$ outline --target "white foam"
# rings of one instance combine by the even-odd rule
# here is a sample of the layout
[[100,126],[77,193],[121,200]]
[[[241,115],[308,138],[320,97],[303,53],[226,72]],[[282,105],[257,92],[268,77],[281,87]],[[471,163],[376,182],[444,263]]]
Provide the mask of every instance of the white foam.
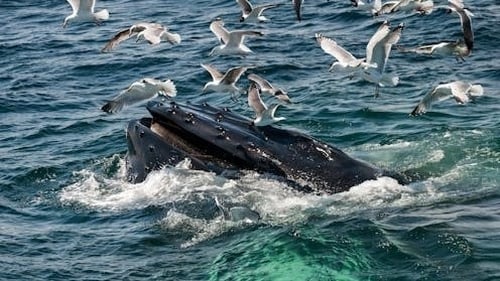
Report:
[[191,170],[189,161],[184,161],[174,168],[167,168],[151,172],[144,182],[136,184],[127,182],[124,172],[124,161],[120,160],[120,171],[113,179],[86,169],[75,173],[76,182],[65,187],[60,191],[59,198],[63,205],[82,207],[101,212],[125,212],[144,209],[150,206],[173,206],[188,202],[196,205],[196,199],[212,199],[216,197],[223,206],[243,206],[260,215],[260,221],[245,220],[236,222],[224,218],[224,213],[215,211],[215,216],[205,219],[182,213],[182,208],[171,208],[165,216],[156,222],[160,228],[166,229],[170,233],[182,232],[186,236],[191,237],[181,245],[187,247],[217,236],[230,230],[256,224],[275,225],[291,225],[303,223],[312,217],[343,216],[371,209],[419,204],[432,202],[442,195],[434,189],[432,184],[421,184],[406,186],[399,185],[394,179],[384,177],[371,181],[367,181],[350,189],[350,191],[336,194],[306,194],[296,191],[277,179],[254,172],[248,172],[238,180],[227,179],[208,172]]

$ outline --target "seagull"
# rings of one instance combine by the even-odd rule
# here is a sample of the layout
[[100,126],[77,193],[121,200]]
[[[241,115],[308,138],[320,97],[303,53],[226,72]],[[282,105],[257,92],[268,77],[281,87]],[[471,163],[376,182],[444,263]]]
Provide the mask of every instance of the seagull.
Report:
[[251,108],[255,111],[256,117],[252,123],[256,126],[265,126],[287,119],[283,117],[274,117],[277,108],[278,108],[279,104],[274,104],[269,108],[265,105],[260,96],[259,90],[255,83],[251,82],[248,91],[248,103]]
[[103,21],[109,19],[109,12],[105,9],[98,12],[94,12],[95,0],[66,0],[71,5],[72,9],[72,14],[68,16],[64,19],[63,28],[65,28],[70,21],[78,21],[83,22],[88,21],[92,21],[99,25]]
[[427,93],[413,110],[410,115],[414,116],[424,114],[433,102],[445,100],[450,98],[454,98],[458,104],[464,104],[469,102],[472,97],[481,96],[483,95],[483,87],[479,84],[473,85],[469,83],[461,81],[456,81],[448,83],[437,85],[431,92]]
[[315,36],[318,43],[325,53],[329,54],[338,60],[332,64],[329,70],[331,72],[335,71],[336,72],[347,73],[351,75],[356,72],[364,68],[375,67],[377,65],[368,64],[365,59],[358,59],[349,52],[337,44],[333,39],[325,37],[322,34],[316,33]]
[[474,15],[466,8],[464,8],[463,3],[459,0],[449,0],[448,8],[452,11],[456,12],[459,16],[461,21],[461,26],[463,33],[463,39],[459,39],[455,41],[447,41],[410,48],[406,48],[401,46],[397,46],[397,49],[402,52],[411,52],[419,54],[450,56],[450,55],[455,56],[457,61],[465,61],[464,57],[470,56],[473,48],[474,36],[472,28],[471,17]]
[[396,48],[399,52],[408,53],[412,53],[430,55],[448,56],[452,55],[456,57],[457,61],[465,61],[464,57],[468,56],[470,54],[470,50],[462,39],[459,39],[455,41],[448,41],[431,44],[410,48],[400,46],[396,46]]
[[232,98],[235,99],[240,95],[241,89],[234,84],[238,81],[241,76],[249,67],[241,66],[243,67],[234,67],[227,70],[225,74],[223,74],[217,70],[217,69],[210,65],[200,64],[211,76],[213,81],[207,82],[204,86],[203,91],[204,93],[209,91],[220,92],[229,92],[232,94]]
[[246,55],[253,52],[243,43],[245,36],[263,36],[263,32],[248,30],[237,30],[229,32],[228,30],[224,28],[224,23],[221,18],[217,18],[210,24],[210,28],[222,44],[212,49],[209,55],[220,55],[224,54],[229,55]]
[[304,1],[302,0],[292,0],[292,4],[293,4],[296,15],[299,22],[302,20],[301,13],[301,7]]
[[469,50],[469,54],[471,52],[473,47],[474,37],[472,26],[472,17],[474,16],[472,12],[466,8],[461,0],[448,0],[449,6],[450,9],[459,15],[461,23],[464,39],[465,44]]
[[397,76],[385,75],[384,72],[392,46],[399,41],[404,25],[403,23],[399,24],[396,28],[390,30],[390,25],[388,21],[385,20],[369,41],[366,48],[366,62],[370,65],[376,65],[376,68],[365,68],[362,74],[363,79],[376,84],[375,93],[375,97],[378,97],[380,86],[396,86],[400,80]]
[[247,77],[249,80],[255,82],[258,86],[261,92],[266,92],[274,96],[279,99],[279,100],[284,102],[290,104],[292,103],[286,91],[281,88],[278,88],[274,86],[268,81],[261,77],[255,74],[249,74]]
[[163,40],[164,40],[172,44],[179,44],[181,41],[181,36],[178,34],[169,32],[167,27],[158,23],[154,23],[142,22],[133,25],[126,29],[124,29],[119,32],[103,47],[102,52],[107,52],[112,50],[118,46],[122,42],[136,35],[138,41],[143,38],[148,42],[153,45],[159,44]]
[[261,22],[268,21],[268,19],[264,16],[262,14],[264,11],[270,8],[273,8],[279,6],[276,4],[270,4],[262,5],[254,7],[252,5],[248,0],[236,0],[236,2],[240,5],[242,12],[242,14],[240,18],[240,22]]
[[175,97],[177,92],[174,83],[170,80],[161,81],[161,80],[150,78],[144,78],[131,84],[127,89],[123,91],[116,97],[112,100],[107,103],[100,109],[108,113],[115,113],[121,111],[125,105],[126,106],[131,105],[142,101],[154,98],[157,94],[162,96],[169,97]]
[[383,14],[392,13],[400,11],[408,12],[413,11],[421,15],[426,15],[430,14],[433,10],[434,4],[433,0],[401,0],[397,1],[389,1],[385,3],[373,14],[377,16]]

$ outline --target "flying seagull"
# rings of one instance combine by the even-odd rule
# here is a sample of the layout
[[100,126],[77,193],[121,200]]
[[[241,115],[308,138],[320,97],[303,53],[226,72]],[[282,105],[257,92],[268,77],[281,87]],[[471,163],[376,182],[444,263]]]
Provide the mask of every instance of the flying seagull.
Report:
[[64,29],[70,21],[80,22],[84,22],[89,21],[94,22],[99,25],[103,21],[109,19],[109,12],[105,9],[98,12],[94,12],[95,0],[66,0],[71,5],[72,9],[72,14],[65,18],[63,24]]
[[456,57],[457,60],[465,61],[464,57],[468,56],[470,54],[470,50],[462,39],[459,39],[455,41],[447,41],[415,47],[408,47],[396,46],[396,48],[399,52],[408,53],[412,53],[429,55],[448,56],[452,55]]
[[201,66],[212,76],[212,81],[208,82],[204,85],[203,92],[213,91],[216,92],[227,92],[231,93],[233,99],[237,98],[242,90],[235,85],[241,76],[249,67],[241,66],[243,67],[234,67],[227,70],[224,74],[220,72],[215,68],[211,65],[201,64]]
[[103,47],[102,52],[108,52],[114,49],[122,42],[136,35],[138,41],[143,38],[149,43],[154,45],[158,44],[163,40],[164,40],[172,44],[179,44],[181,41],[181,36],[178,34],[169,32],[167,27],[158,23],[154,23],[142,22],[133,25],[126,29],[124,29],[119,32]]
[[351,75],[355,72],[360,70],[364,68],[373,67],[377,66],[366,63],[366,59],[358,59],[353,55],[349,52],[337,44],[333,39],[325,37],[321,34],[317,33],[315,35],[317,41],[324,52],[334,57],[337,61],[332,64],[329,70],[330,72],[334,72],[346,73]]
[[265,126],[287,119],[283,117],[274,117],[277,108],[278,108],[279,104],[274,104],[269,108],[265,105],[260,96],[259,90],[255,83],[251,82],[248,91],[248,103],[250,107],[255,111],[256,117],[252,123],[256,126]]
[[473,15],[463,4],[460,0],[449,0],[448,8],[458,14],[460,18],[462,31],[463,31],[463,39],[459,39],[455,41],[446,41],[410,48],[399,46],[396,48],[401,52],[410,52],[420,54],[447,56],[455,56],[458,61],[465,61],[464,57],[466,57],[470,55],[473,49],[474,37],[471,18]]
[[253,52],[243,43],[246,36],[263,36],[263,32],[248,30],[237,30],[229,32],[228,30],[224,28],[224,23],[221,18],[216,18],[210,25],[210,29],[217,37],[221,44],[212,49],[209,55],[246,55]]
[[451,98],[455,99],[456,102],[460,104],[464,104],[470,101],[470,98],[483,95],[483,89],[481,85],[477,84],[473,85],[469,83],[461,81],[455,81],[449,83],[437,85],[431,92],[427,93],[413,110],[410,114],[414,116],[424,114],[431,106],[433,102],[445,100]]
[[473,47],[474,37],[472,26],[472,21],[473,13],[466,8],[461,0],[448,0],[449,6],[450,9],[459,15],[464,38],[465,45],[466,45],[470,53]]
[[274,96],[281,101],[290,104],[292,103],[287,93],[284,89],[275,87],[275,86],[265,79],[255,74],[249,74],[247,77],[249,80],[255,82],[258,86],[261,92],[266,92]]
[[388,21],[385,20],[369,41],[366,48],[366,62],[370,65],[377,65],[373,68],[365,68],[362,73],[362,77],[366,80],[376,84],[375,93],[375,97],[378,97],[380,86],[396,86],[400,79],[396,76],[384,74],[385,67],[387,63],[392,46],[399,41],[404,24],[400,24],[391,30],[390,25]]
[[131,84],[127,89],[123,91],[116,97],[112,100],[106,103],[101,109],[108,113],[114,113],[118,112],[122,110],[124,106],[128,106],[142,101],[151,99],[158,95],[169,97],[175,97],[177,92],[174,83],[170,80],[161,81],[161,80],[150,78],[144,78]]
[[253,7],[249,0],[236,0],[236,2],[240,5],[242,12],[242,14],[240,18],[240,22],[261,22],[268,21],[268,19],[264,16],[262,14],[265,10],[279,6],[276,4],[271,4],[261,5]]
[[[409,12],[413,11],[421,15],[426,15],[430,14],[433,10],[434,4],[433,0],[400,0],[396,1],[390,1],[383,3],[380,7],[373,15],[379,16],[377,15],[392,13],[400,11]],[[376,0],[379,1],[381,0]]]

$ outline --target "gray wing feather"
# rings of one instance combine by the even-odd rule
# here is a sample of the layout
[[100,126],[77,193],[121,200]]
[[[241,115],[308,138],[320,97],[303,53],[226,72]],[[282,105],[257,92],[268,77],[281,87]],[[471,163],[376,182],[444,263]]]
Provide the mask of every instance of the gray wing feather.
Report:
[[211,76],[214,81],[216,81],[221,80],[224,75],[215,68],[213,66],[209,65],[201,64],[201,65]]
[[316,39],[320,46],[323,50],[325,53],[329,54],[334,57],[340,62],[343,63],[347,63],[356,60],[356,58],[349,52],[337,44],[335,41],[320,34],[316,34]]
[[267,110],[266,106],[263,102],[260,96],[259,91],[255,83],[250,83],[250,85],[248,91],[248,103],[250,107],[254,110],[257,116],[260,116],[263,112]]

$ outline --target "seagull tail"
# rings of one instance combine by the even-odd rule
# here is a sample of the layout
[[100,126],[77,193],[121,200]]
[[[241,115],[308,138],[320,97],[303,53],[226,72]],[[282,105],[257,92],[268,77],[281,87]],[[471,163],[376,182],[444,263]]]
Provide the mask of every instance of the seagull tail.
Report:
[[109,13],[107,9],[104,9],[100,11],[96,13],[95,12],[95,16],[96,20],[101,21],[109,19]]
[[177,44],[181,43],[181,37],[180,35],[176,33],[172,33],[166,32],[165,35],[166,40],[170,43],[173,44]]
[[160,86],[161,92],[165,93],[163,94],[170,97],[175,97],[177,93],[176,87],[174,83],[170,80],[165,80],[167,81],[161,82]]
[[399,77],[397,76],[388,75],[384,75],[381,80],[380,83],[381,84],[384,86],[393,86],[393,87],[398,85],[399,83]]
[[472,85],[471,90],[470,88],[469,94],[472,96],[482,96],[483,94],[483,87],[481,85],[477,84],[476,85]]

